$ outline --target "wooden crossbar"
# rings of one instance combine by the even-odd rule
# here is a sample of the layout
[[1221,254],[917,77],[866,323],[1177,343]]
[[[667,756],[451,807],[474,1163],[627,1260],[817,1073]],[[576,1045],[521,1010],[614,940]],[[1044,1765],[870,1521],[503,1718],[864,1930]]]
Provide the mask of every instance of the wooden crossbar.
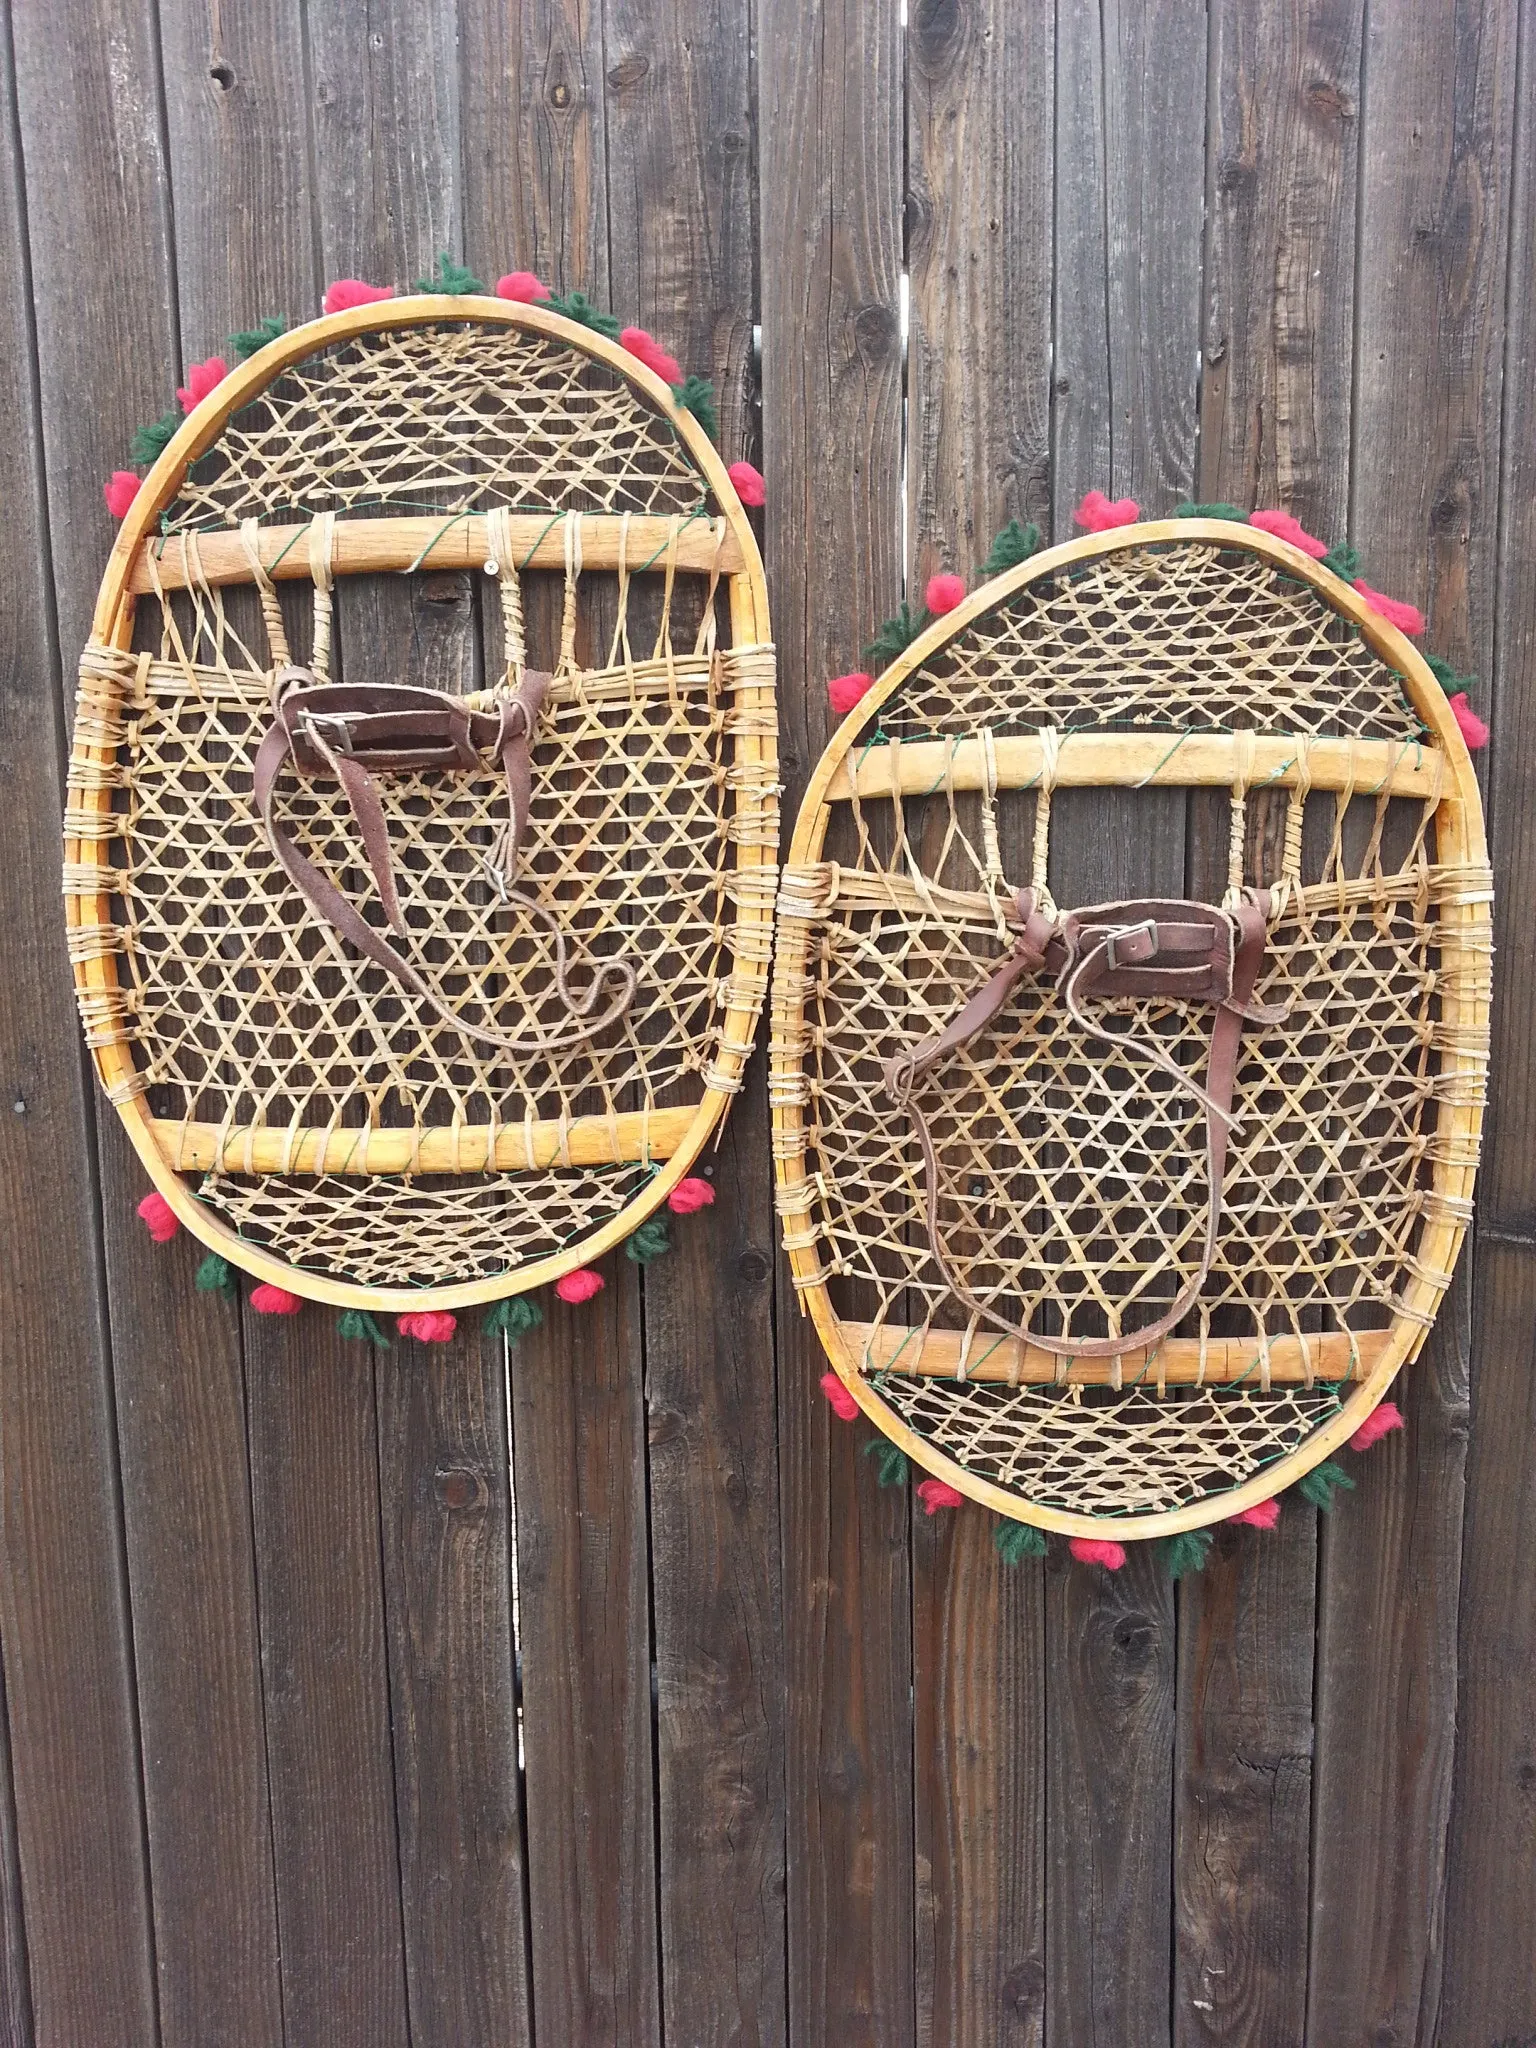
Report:
[[[336,520],[331,563],[334,575],[483,568],[488,558],[486,518],[470,514]],[[566,558],[564,529],[568,518],[578,516],[582,568],[617,571],[623,558],[631,574],[665,572],[675,523],[670,517],[631,515],[615,514],[548,515],[512,514],[509,519],[514,563],[520,568],[563,569]],[[240,534],[232,529],[146,540],[133,560],[128,587],[136,595],[154,590],[156,575],[163,589],[250,583],[254,574]],[[740,541],[729,526],[720,538],[717,520],[698,518],[677,524],[675,566],[690,573],[735,575],[746,567]],[[307,525],[263,525],[255,536],[259,559],[273,580],[298,580],[310,577]]]
[[[1031,1385],[1070,1384],[1123,1387],[1139,1380],[1150,1385],[1263,1383],[1259,1341],[1255,1338],[1210,1338],[1203,1347],[1198,1339],[1166,1339],[1151,1358],[1145,1347],[1125,1352],[1119,1359],[1085,1358],[1065,1362],[1046,1350],[981,1329],[971,1338],[966,1378],[975,1382]],[[961,1361],[964,1332],[842,1322],[839,1327],[850,1361],[859,1370],[954,1378]],[[1354,1333],[1329,1332],[1306,1337],[1276,1336],[1268,1341],[1268,1380],[1272,1385],[1368,1378],[1393,1335],[1386,1330]]]
[[[1230,788],[1245,775],[1251,791],[1273,786],[1294,787],[1305,778],[1312,789],[1427,798],[1452,781],[1436,748],[1414,741],[1382,741],[1319,736],[1302,745],[1295,737],[1201,732],[1184,734],[1068,732],[1060,736],[1053,786],[1209,786]],[[987,759],[980,739],[875,745],[851,752],[832,777],[825,792],[829,801],[848,801],[855,789],[860,799],[927,794],[943,789],[978,790],[987,786]],[[1040,786],[1045,767],[1045,748],[1037,735],[995,737],[996,787],[1021,789]]]
[[413,1129],[304,1128],[295,1134],[282,1128],[224,1126],[159,1118],[150,1123],[154,1140],[172,1170],[331,1175],[445,1174],[525,1170],[559,1164],[591,1166],[670,1158],[694,1121],[696,1106],[577,1119],[562,1124],[556,1120],[487,1127]]

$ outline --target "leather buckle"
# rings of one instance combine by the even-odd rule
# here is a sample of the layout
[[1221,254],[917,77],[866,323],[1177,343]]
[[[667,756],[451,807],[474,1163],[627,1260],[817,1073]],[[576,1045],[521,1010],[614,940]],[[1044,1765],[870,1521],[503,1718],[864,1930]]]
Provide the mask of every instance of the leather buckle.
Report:
[[1121,966],[1143,964],[1155,958],[1159,950],[1156,921],[1150,918],[1132,926],[1110,928],[1104,939],[1106,968],[1111,973]]
[[[314,742],[330,747],[333,752],[348,756],[354,753],[350,730],[351,719],[347,714],[305,711],[300,713],[298,722],[300,730]],[[319,730],[322,727],[326,729],[323,738]]]

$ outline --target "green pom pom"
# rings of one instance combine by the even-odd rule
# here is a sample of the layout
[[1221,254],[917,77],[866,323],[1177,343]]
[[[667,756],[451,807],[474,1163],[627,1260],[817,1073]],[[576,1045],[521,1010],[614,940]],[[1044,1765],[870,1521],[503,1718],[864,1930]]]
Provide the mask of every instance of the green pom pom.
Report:
[[1170,1579],[1176,1580],[1189,1573],[1203,1570],[1213,1539],[1210,1531],[1203,1529],[1183,1532],[1165,1540],[1162,1546],[1163,1563]]
[[1347,582],[1352,582],[1359,575],[1360,559],[1358,552],[1346,542],[1334,544],[1321,559],[1321,565]]
[[458,296],[469,295],[484,295],[487,289],[483,281],[474,276],[467,268],[454,262],[444,251],[438,256],[435,276],[417,280],[414,288],[419,292]]
[[341,1313],[338,1320],[338,1333],[345,1340],[366,1341],[378,1349],[389,1349],[389,1341],[372,1315],[364,1310],[348,1309]]
[[1328,1460],[1313,1468],[1299,1481],[1298,1490],[1304,1498],[1322,1511],[1330,1512],[1334,1504],[1333,1495],[1336,1489],[1354,1490],[1355,1483],[1335,1461]]
[[680,406],[692,414],[712,441],[718,437],[718,418],[713,387],[709,379],[692,374],[681,383],[672,387],[674,397]]
[[903,601],[894,617],[884,622],[876,636],[864,649],[865,656],[878,658],[883,666],[901,654],[914,641],[930,621],[925,608],[921,608],[914,614],[907,602]]
[[878,1467],[878,1484],[883,1487],[905,1484],[910,1467],[905,1453],[895,1444],[882,1436],[876,1436],[865,1447],[865,1455],[874,1457]]
[[287,322],[284,316],[273,316],[264,317],[252,329],[236,332],[228,337],[229,344],[241,361],[247,359],[287,331]]
[[1044,1532],[1033,1525],[1021,1522],[1001,1521],[994,1532],[994,1546],[1004,1561],[1012,1566],[1029,1557],[1043,1557],[1047,1551],[1047,1540]]
[[631,1261],[644,1266],[665,1255],[672,1249],[665,1216],[656,1215],[643,1222],[626,1242],[626,1255]]
[[131,460],[137,465],[151,464],[158,458],[182,424],[182,416],[173,410],[151,424],[137,429],[130,450]]
[[236,1283],[233,1270],[229,1262],[216,1252],[208,1252],[199,1266],[195,1279],[195,1286],[199,1292],[218,1292],[226,1296],[233,1296],[236,1292]]
[[611,340],[617,340],[620,332],[620,322],[611,315],[598,310],[582,292],[574,290],[560,296],[553,296],[544,302],[546,309],[592,329]]
[[505,1297],[491,1306],[483,1320],[482,1330],[487,1336],[505,1332],[512,1341],[542,1324],[544,1320],[543,1312],[537,1301],[525,1295]]
[[1016,519],[1012,519],[994,538],[988,557],[982,566],[981,576],[988,577],[998,575],[1030,558],[1040,547],[1040,535],[1038,527],[1032,523],[1022,528]]
[[1181,518],[1197,518],[1247,523],[1247,514],[1237,506],[1225,502],[1197,503],[1187,501],[1176,507],[1175,516]]

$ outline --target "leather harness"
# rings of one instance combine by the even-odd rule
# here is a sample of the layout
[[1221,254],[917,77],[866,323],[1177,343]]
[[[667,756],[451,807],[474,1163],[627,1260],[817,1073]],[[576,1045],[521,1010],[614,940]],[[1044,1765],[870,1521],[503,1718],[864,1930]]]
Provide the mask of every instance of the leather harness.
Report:
[[[592,1041],[630,1006],[637,982],[630,962],[610,959],[593,966],[588,985],[578,991],[569,984],[566,934],[555,915],[515,882],[518,856],[527,829],[531,792],[531,745],[551,677],[525,670],[518,687],[489,710],[473,710],[452,695],[414,686],[320,682],[309,669],[287,664],[276,671],[273,686],[274,722],[257,749],[252,794],[270,846],[296,889],[320,918],[458,1032],[486,1046],[514,1054],[555,1052]],[[302,775],[334,777],[346,798],[390,927],[402,940],[409,937],[396,883],[384,810],[372,775],[422,770],[483,771],[487,757],[498,762],[505,778],[510,817],[484,866],[500,905],[514,906],[549,930],[555,948],[555,986],[568,1021],[550,1032],[509,1033],[466,1022],[302,852],[275,814],[278,777],[290,761]]]
[[[949,1287],[972,1312],[990,1325],[1061,1357],[1106,1358],[1159,1342],[1192,1307],[1213,1264],[1219,1235],[1233,1091],[1243,1022],[1283,1022],[1286,1008],[1252,1003],[1265,948],[1268,893],[1250,890],[1232,911],[1192,901],[1151,899],[1104,904],[1055,915],[1039,909],[1034,890],[1019,890],[1007,921],[1016,934],[1012,952],[942,1031],[885,1063],[885,1090],[911,1120],[924,1158],[927,1224],[933,1255]],[[1134,1047],[1200,1104],[1205,1118],[1209,1197],[1203,1254],[1197,1272],[1158,1321],[1132,1331],[1104,1337],[1057,1338],[1006,1320],[968,1290],[952,1266],[939,1237],[939,1167],[929,1124],[916,1098],[917,1084],[994,1022],[1020,977],[1052,970],[1066,1009],[1083,1031],[1124,1051]],[[1203,1089],[1153,1038],[1132,1039],[1104,1031],[1081,1006],[1085,998],[1150,996],[1209,1003],[1215,1007]]]

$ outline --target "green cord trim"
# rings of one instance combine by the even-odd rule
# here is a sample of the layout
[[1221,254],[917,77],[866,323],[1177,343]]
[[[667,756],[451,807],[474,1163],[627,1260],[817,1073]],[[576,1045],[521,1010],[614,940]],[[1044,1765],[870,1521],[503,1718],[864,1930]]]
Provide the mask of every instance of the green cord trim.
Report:
[[210,1251],[204,1258],[199,1266],[195,1279],[195,1286],[199,1292],[217,1292],[227,1297],[234,1297],[237,1291],[233,1267],[220,1254]]
[[369,1312],[356,1309],[342,1311],[338,1319],[338,1334],[346,1341],[365,1341],[377,1349],[386,1350],[390,1348],[389,1340],[376,1320]]
[[717,440],[719,431],[718,416],[712,382],[703,376],[691,375],[681,383],[671,387],[677,403],[697,420],[711,440]]
[[878,656],[883,667],[906,650],[930,622],[926,607],[919,607],[915,614],[904,599],[895,616],[884,621],[875,637],[863,650],[866,658]]
[[667,1221],[664,1215],[655,1215],[640,1224],[627,1240],[625,1249],[627,1258],[642,1267],[667,1254],[672,1249]]
[[994,1532],[994,1546],[1005,1563],[1015,1565],[1030,1557],[1044,1557],[1048,1547],[1044,1532],[1032,1524],[1009,1521],[1000,1521]]
[[1196,518],[1226,521],[1247,524],[1248,514],[1235,505],[1223,502],[1201,503],[1186,501],[1176,507],[1174,516],[1178,518]]
[[1360,572],[1360,558],[1358,552],[1345,541],[1333,545],[1321,559],[1321,566],[1331,571],[1345,581],[1352,583]]
[[1164,1566],[1170,1579],[1176,1580],[1190,1573],[1203,1570],[1213,1539],[1209,1530],[1202,1529],[1183,1532],[1164,1540],[1161,1547]]
[[525,1295],[516,1295],[504,1298],[491,1306],[483,1319],[482,1331],[486,1336],[505,1333],[512,1341],[544,1323],[544,1313],[537,1301]]
[[272,315],[259,320],[253,329],[239,331],[228,336],[228,342],[239,360],[246,360],[286,332],[289,324],[284,316]]
[[877,1436],[864,1446],[864,1455],[875,1458],[878,1469],[878,1483],[882,1487],[905,1484],[909,1474],[909,1464],[906,1455],[899,1446],[882,1436]]
[[152,464],[160,455],[182,424],[181,414],[172,410],[150,425],[140,427],[135,434],[130,451],[131,460],[137,465]]
[[1297,1489],[1305,1499],[1323,1512],[1330,1512],[1334,1505],[1334,1493],[1336,1489],[1353,1490],[1356,1482],[1335,1462],[1327,1459],[1301,1478]]
[[619,321],[611,315],[596,308],[584,293],[574,290],[561,295],[553,296],[542,303],[546,309],[587,327],[616,342],[621,330]]
[[1011,519],[993,540],[991,549],[981,571],[983,578],[999,575],[1027,560],[1039,549],[1041,538],[1038,526],[1032,523],[1022,528],[1016,519]]
[[467,268],[454,262],[445,251],[438,256],[435,276],[416,280],[414,289],[419,292],[457,296],[485,295],[487,288],[483,281],[473,275]]

